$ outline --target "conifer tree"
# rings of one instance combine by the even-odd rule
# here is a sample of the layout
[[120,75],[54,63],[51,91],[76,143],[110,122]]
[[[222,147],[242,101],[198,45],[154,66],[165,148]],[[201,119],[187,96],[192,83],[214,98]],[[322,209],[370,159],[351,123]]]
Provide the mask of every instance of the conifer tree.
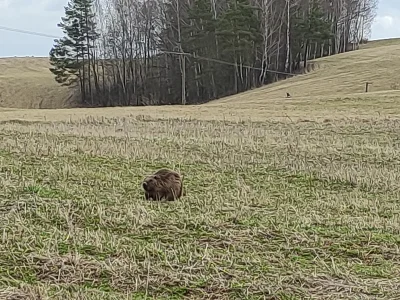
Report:
[[300,40],[303,46],[304,54],[304,69],[307,65],[308,52],[310,44],[316,42],[321,43],[328,39],[332,37],[331,30],[331,25],[327,18],[322,10],[319,2],[315,0],[311,1],[311,5],[309,13],[305,18],[297,18],[297,27],[295,30],[295,34],[297,35],[297,39]]
[[239,92],[247,89],[247,85],[244,81],[245,75],[242,65],[248,65],[252,63],[254,56],[255,50],[262,41],[262,36],[259,29],[259,21],[256,13],[257,7],[251,5],[248,0],[230,0],[229,7],[222,15],[219,19],[218,25],[217,36],[219,40],[222,51],[221,52],[225,60],[233,62],[240,67],[235,67],[234,84],[235,91]]
[[[213,59],[217,58],[216,26],[216,22],[211,11],[211,5],[209,0],[195,0],[192,7],[188,10],[188,22],[183,27],[183,45],[184,51],[200,56],[204,56]],[[188,77],[189,81],[191,79],[195,81],[195,84],[192,89],[189,89],[189,93],[193,90],[193,96],[189,94],[192,98],[198,98],[198,101],[205,97],[212,98],[216,98],[218,93],[215,80],[213,73],[219,68],[209,61],[199,60],[194,59],[192,64],[190,64],[190,71],[189,76],[192,74],[193,78]]]
[[65,8],[65,17],[61,17],[61,21],[58,25],[62,30],[65,36],[60,39],[56,39],[55,43],[49,53],[50,57],[50,64],[53,66],[49,69],[55,76],[55,80],[62,85],[69,86],[79,82],[82,102],[86,102],[89,97],[93,101],[91,67],[94,57],[92,53],[95,41],[99,36],[96,30],[95,16],[93,12],[93,4],[94,0],[70,0],[68,4]]

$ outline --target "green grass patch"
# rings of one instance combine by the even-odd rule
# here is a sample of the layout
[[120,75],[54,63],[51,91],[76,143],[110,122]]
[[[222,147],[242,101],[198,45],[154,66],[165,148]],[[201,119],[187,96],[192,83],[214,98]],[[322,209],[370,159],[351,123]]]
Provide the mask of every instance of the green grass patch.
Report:
[[[365,294],[398,296],[393,287],[400,286],[398,248],[400,242],[398,217],[399,205],[393,166],[377,164],[376,156],[366,155],[363,159],[375,163],[361,165],[359,153],[340,155],[330,145],[338,138],[331,132],[327,133],[325,142],[316,137],[307,139],[311,130],[320,124],[309,122],[298,129],[297,136],[285,127],[285,135],[280,137],[281,143],[268,143],[262,139],[243,138],[242,131],[275,135],[276,123],[269,128],[262,124],[213,124],[185,122],[169,121],[169,126],[184,131],[168,133],[167,123],[160,128],[150,121],[132,126],[142,133],[149,132],[152,125],[157,133],[142,141],[138,138],[88,137],[63,135],[62,127],[58,133],[16,133],[12,139],[5,133],[1,134],[0,211],[0,290],[10,286],[20,290],[23,284],[39,290],[40,295],[77,295],[78,290],[88,299],[114,299],[128,295],[132,299],[151,297],[162,299],[204,298],[212,295],[216,298],[258,299],[266,295],[280,299],[294,299],[320,296],[319,291],[334,298],[358,297]],[[174,168],[185,175],[184,184],[187,195],[174,203],[145,201],[141,185],[143,177],[162,167]],[[300,135],[304,137],[301,141],[312,160],[301,160],[304,155],[289,148]],[[383,137],[377,133],[369,146],[373,147]],[[349,144],[354,137],[349,134],[343,142]],[[394,156],[381,148],[382,155]],[[387,175],[386,184],[382,175],[385,170]],[[213,129],[204,133],[204,127]]]

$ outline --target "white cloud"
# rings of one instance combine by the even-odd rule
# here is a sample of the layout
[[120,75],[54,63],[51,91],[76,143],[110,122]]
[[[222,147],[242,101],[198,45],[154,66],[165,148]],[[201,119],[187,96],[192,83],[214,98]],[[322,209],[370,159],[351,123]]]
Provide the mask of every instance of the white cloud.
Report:
[[45,17],[49,13],[57,12],[58,15],[63,12],[63,8],[67,3],[68,0],[4,0],[0,0],[0,4],[3,1],[7,4],[5,11],[0,12],[0,15],[10,15],[10,14],[18,16],[35,15],[38,17]]
[[372,26],[372,39],[380,39],[400,37],[400,0],[380,0],[379,2],[378,13],[377,17],[376,17]]
[[391,16],[378,16],[376,20],[376,24],[379,26],[381,26],[385,29],[391,29],[395,22],[393,17]]
[[60,12],[58,11],[63,11],[64,6],[67,4],[65,0],[43,0],[44,5],[45,9],[45,10],[50,11],[55,11]]
[[0,7],[1,9],[5,9],[10,5],[10,1],[8,0],[0,0]]
[[375,20],[375,21],[372,26],[372,39],[376,39],[393,38],[400,37],[400,13],[396,14],[386,15],[378,15]]

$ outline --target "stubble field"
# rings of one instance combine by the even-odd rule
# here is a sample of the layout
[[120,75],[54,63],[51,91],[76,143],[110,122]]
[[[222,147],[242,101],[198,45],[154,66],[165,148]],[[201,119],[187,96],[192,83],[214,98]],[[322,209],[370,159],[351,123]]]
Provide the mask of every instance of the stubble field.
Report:
[[[353,97],[318,100],[269,100],[263,106],[245,107],[234,116],[224,104],[182,108],[152,108],[154,112],[166,110],[158,115],[130,109],[86,110],[2,112],[0,128],[0,299],[343,299],[400,299],[400,293],[400,173],[399,138],[400,124],[398,95],[390,94],[367,98]],[[145,202],[140,184],[144,176],[162,167],[168,167],[183,172],[187,196],[175,202]]]

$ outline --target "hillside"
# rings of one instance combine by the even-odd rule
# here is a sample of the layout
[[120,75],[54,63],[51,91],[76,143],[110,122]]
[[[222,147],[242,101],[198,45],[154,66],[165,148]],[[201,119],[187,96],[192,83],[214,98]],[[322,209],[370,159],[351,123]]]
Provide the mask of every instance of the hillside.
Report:
[[[262,105],[266,100],[283,99],[288,91],[294,99],[318,97],[318,99],[336,97],[353,94],[364,93],[366,81],[372,82],[369,92],[389,92],[400,88],[400,75],[398,71],[400,64],[400,39],[391,39],[371,42],[365,45],[359,50],[315,60],[316,69],[309,73],[284,80],[264,87],[210,102],[206,105],[220,105],[224,103],[237,103],[246,102],[246,105]],[[49,70],[49,64],[47,58],[2,58],[0,62],[0,107],[15,108],[70,108],[74,106],[70,93],[67,88],[60,87],[54,80]],[[148,108],[140,108],[141,111]]]
[[27,108],[63,108],[72,106],[71,97],[68,89],[59,85],[55,82],[53,74],[49,70],[50,65],[47,58],[31,57],[18,57],[16,58],[0,58],[0,107]]
[[371,82],[369,89],[370,92],[389,92],[400,88],[400,75],[398,71],[400,67],[400,39],[371,42],[359,50],[322,58],[313,61],[316,65],[316,70],[309,73],[290,78],[258,89],[237,95],[214,101],[213,103],[239,102],[243,101],[262,102],[267,99],[284,98],[287,91],[296,99],[303,98],[318,97],[316,98],[335,97],[363,93],[365,92],[365,82]]

